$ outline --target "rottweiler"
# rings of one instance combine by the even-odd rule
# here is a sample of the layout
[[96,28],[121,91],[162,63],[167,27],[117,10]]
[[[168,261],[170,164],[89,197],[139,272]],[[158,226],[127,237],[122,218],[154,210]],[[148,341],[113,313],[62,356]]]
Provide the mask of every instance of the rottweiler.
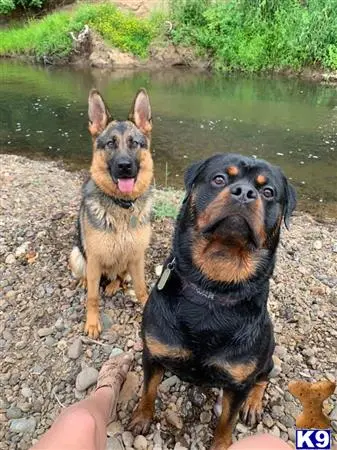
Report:
[[265,161],[234,154],[219,154],[190,166],[185,175],[186,195],[177,219],[171,253],[166,261],[161,275],[150,295],[144,310],[142,324],[144,385],[142,397],[133,417],[130,427],[137,433],[147,433],[154,413],[154,403],[158,386],[166,369],[177,375],[180,379],[200,386],[223,388],[222,411],[215,433],[212,450],[225,450],[231,445],[233,425],[240,410],[243,421],[253,426],[261,417],[263,395],[267,385],[268,376],[273,367],[272,355],[274,350],[273,328],[267,309],[269,283],[274,267],[282,220],[288,229],[290,216],[296,205],[296,193],[280,169]]
[[91,338],[96,338],[101,331],[99,316],[99,293],[101,278],[106,277],[110,282],[104,290],[109,295],[114,295],[123,284],[127,275],[131,275],[136,295],[139,301],[144,304],[148,297],[144,273],[144,262],[145,252],[149,244],[151,232],[150,223],[151,203],[152,205],[150,187],[153,176],[153,161],[150,151],[152,126],[151,109],[148,95],[145,89],[140,89],[136,95],[129,116],[129,120],[121,121],[113,120],[104,100],[96,89],[90,91],[88,103],[89,129],[93,143],[93,152],[89,178],[82,187],[82,200],[78,218],[76,243],[70,255],[70,266],[74,276],[87,286],[87,313],[85,330]]

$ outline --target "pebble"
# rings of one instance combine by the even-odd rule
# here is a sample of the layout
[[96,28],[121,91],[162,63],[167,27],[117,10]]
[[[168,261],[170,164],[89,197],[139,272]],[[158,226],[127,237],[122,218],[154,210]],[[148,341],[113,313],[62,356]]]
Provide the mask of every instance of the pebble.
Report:
[[174,375],[166,379],[161,383],[160,390],[163,392],[168,392],[170,389],[172,387],[181,381],[179,379],[177,376]]
[[30,244],[30,242],[25,242],[17,248],[15,252],[15,256],[16,258],[20,258],[24,256],[27,252]]
[[203,424],[209,423],[211,421],[212,417],[212,415],[210,411],[203,411],[200,415],[200,422]]
[[157,265],[155,268],[155,272],[157,277],[159,277],[161,274],[163,269],[163,265]]
[[69,358],[74,360],[78,358],[81,354],[83,349],[82,341],[80,338],[76,338],[69,347],[68,350],[68,356]]
[[32,397],[32,393],[31,389],[27,387],[23,387],[21,390],[21,394],[26,398],[30,398]]
[[270,433],[276,437],[278,437],[279,439],[280,435],[280,431],[279,429],[275,424],[270,431]]
[[53,327],[42,327],[44,328],[40,328],[37,332],[39,337],[45,337],[51,335],[53,333],[54,329]]
[[99,373],[95,368],[91,367],[86,367],[77,375],[76,382],[76,389],[81,392],[85,390],[89,387],[97,382],[98,374]]
[[27,418],[29,419],[23,418],[13,419],[10,424],[10,430],[11,432],[20,433],[33,433],[36,427],[36,419],[33,417]]
[[337,421],[337,404],[331,412],[329,416],[330,420]]
[[182,429],[183,425],[183,423],[181,419],[178,414],[174,411],[170,410],[167,410],[165,414],[165,417],[168,423],[178,429]]
[[272,417],[268,413],[264,413],[263,418],[263,424],[267,426],[269,428],[270,428],[274,425],[274,421]]
[[110,354],[109,358],[112,358],[117,356],[123,353],[123,350],[119,348],[115,347],[117,348],[113,348]]
[[194,406],[201,407],[204,405],[207,399],[206,395],[202,392],[200,390],[197,386],[194,386],[189,390],[188,395],[188,396]]
[[12,406],[6,410],[6,415],[8,419],[17,419],[21,418],[23,414],[20,408],[19,408],[15,406]]
[[118,438],[114,437],[109,437],[107,440],[105,450],[124,450],[124,446],[123,445]]
[[123,442],[126,447],[131,447],[133,446],[134,438],[132,433],[128,431],[124,431],[122,434],[122,438]]
[[111,318],[108,314],[104,313],[103,313],[101,318],[102,320],[103,329],[106,330],[110,329],[113,324],[113,322]]
[[14,255],[12,254],[10,254],[6,257],[5,262],[6,264],[11,265],[15,263],[16,259]]
[[188,448],[184,446],[182,446],[178,441],[175,445],[174,450],[188,450]]
[[317,240],[313,242],[313,247],[315,250],[319,250],[323,248],[322,247],[323,245],[321,240]]
[[57,331],[63,331],[64,329],[64,322],[63,318],[59,317],[55,323],[55,327]]
[[138,435],[135,439],[133,445],[133,447],[137,450],[147,450],[148,446],[147,441],[145,437],[141,435]]
[[334,253],[337,253],[337,243],[336,241],[333,245],[332,250]]
[[109,424],[107,428],[107,435],[111,437],[112,437],[117,434],[119,434],[123,431],[123,427],[120,421],[114,421]]

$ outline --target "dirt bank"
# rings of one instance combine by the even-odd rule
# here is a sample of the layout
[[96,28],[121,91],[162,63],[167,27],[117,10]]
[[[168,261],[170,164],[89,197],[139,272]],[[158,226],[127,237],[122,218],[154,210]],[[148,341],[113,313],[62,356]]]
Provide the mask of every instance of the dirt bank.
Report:
[[[58,163],[32,161],[18,156],[1,155],[0,280],[0,345],[2,372],[0,391],[0,449],[27,449],[51,424],[63,406],[71,404],[87,394],[74,389],[77,375],[88,367],[99,369],[103,360],[122,349],[134,349],[135,362],[124,390],[118,418],[109,428],[109,449],[133,449],[133,438],[125,431],[138,398],[142,380],[141,357],[137,343],[142,309],[127,295],[118,294],[115,298],[104,298],[101,310],[105,330],[98,342],[89,341],[83,334],[85,291],[75,287],[67,267],[67,259],[72,243],[82,175],[65,171]],[[271,283],[270,308],[275,326],[279,375],[271,381],[267,390],[263,420],[257,429],[250,430],[238,422],[235,432],[236,439],[264,430],[292,443],[294,439],[294,421],[300,407],[287,390],[288,381],[297,378],[311,380],[328,379],[337,381],[337,276],[337,241],[336,224],[317,223],[311,216],[297,213],[293,219],[290,232],[284,231],[279,251],[277,268]],[[205,396],[176,378],[168,376],[161,386],[156,419],[146,440],[148,449],[174,448],[198,450],[208,448],[215,420],[212,410],[215,392]],[[156,278],[155,267],[162,262],[169,250],[173,221],[163,218],[153,222],[153,240],[148,254],[146,271],[148,283],[153,283]],[[335,393],[324,406],[334,419],[333,426],[337,432],[337,397]]]

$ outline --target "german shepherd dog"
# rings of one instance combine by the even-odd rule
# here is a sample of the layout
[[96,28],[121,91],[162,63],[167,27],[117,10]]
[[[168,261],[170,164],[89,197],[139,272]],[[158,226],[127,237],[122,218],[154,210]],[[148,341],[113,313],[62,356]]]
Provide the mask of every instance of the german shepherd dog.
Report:
[[153,162],[150,151],[152,124],[150,103],[146,90],[142,88],[136,95],[128,120],[124,121],[113,120],[103,99],[97,90],[92,90],[89,95],[89,129],[93,143],[93,154],[89,180],[82,186],[82,200],[79,213],[77,240],[70,256],[70,266],[74,276],[87,286],[87,313],[85,331],[91,338],[96,338],[101,331],[99,316],[99,293],[101,276],[106,276],[110,281],[104,291],[109,295],[114,295],[123,284],[127,273],[131,275],[136,295],[139,301],[144,305],[148,297],[144,273],[144,255],[149,244],[151,232],[150,225],[151,202],[150,187],[153,175]]
[[222,413],[216,429],[212,450],[225,450],[231,445],[233,424],[240,409],[243,421],[251,425],[261,418],[263,396],[273,364],[274,338],[272,325],[267,308],[269,280],[273,272],[282,219],[288,228],[290,216],[296,205],[295,191],[279,168],[275,167],[264,161],[233,154],[220,154],[190,166],[185,175],[186,195],[177,220],[172,251],[164,266],[162,274],[152,291],[144,309],[142,325],[144,383],[143,394],[130,426],[138,435],[148,431],[154,412],[154,403],[157,389],[166,368],[185,381],[204,386],[223,388]]

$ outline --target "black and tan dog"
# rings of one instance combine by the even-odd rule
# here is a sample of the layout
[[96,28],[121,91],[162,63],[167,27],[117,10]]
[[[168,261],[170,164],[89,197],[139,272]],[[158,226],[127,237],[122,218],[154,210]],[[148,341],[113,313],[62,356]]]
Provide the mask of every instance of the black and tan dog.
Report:
[[164,269],[145,306],[142,325],[144,384],[143,395],[133,417],[131,428],[138,433],[145,433],[149,428],[153,416],[156,391],[166,368],[184,380],[198,385],[223,388],[222,412],[215,434],[212,450],[226,450],[231,443],[233,425],[240,408],[244,422],[253,424],[260,418],[262,410],[262,399],[267,383],[268,376],[273,366],[272,356],[274,348],[273,327],[267,311],[269,280],[273,272],[282,218],[287,226],[296,202],[295,191],[280,170],[264,161],[233,154],[222,154],[192,165],[185,175],[186,195],[177,222],[171,255],[164,265]]
[[99,318],[99,291],[101,276],[105,275],[110,281],[105,292],[112,296],[122,284],[127,274],[131,275],[136,295],[139,301],[143,304],[148,300],[144,274],[144,256],[150,240],[150,221],[151,205],[150,186],[153,175],[153,163],[150,150],[152,123],[149,99],[145,90],[141,89],[136,95],[128,121],[119,121],[113,120],[101,96],[96,90],[91,90],[89,97],[89,130],[93,139],[93,154],[89,180],[82,187],[82,200],[78,221],[78,234],[77,245],[73,248],[70,258],[70,266],[75,277],[81,280],[88,288],[87,311],[85,330],[90,336],[96,338],[101,330]]

